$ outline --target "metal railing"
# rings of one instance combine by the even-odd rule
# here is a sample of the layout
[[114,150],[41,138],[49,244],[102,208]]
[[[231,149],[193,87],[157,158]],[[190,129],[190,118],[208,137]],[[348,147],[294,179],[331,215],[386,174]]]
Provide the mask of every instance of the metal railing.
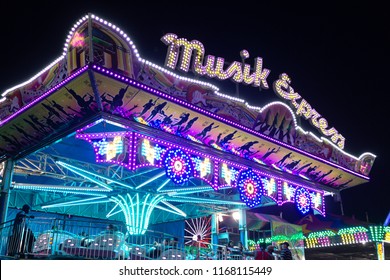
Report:
[[[53,219],[41,217],[33,219],[26,218],[19,226],[14,225],[14,220],[8,221],[0,225],[0,258],[7,258],[68,258],[93,259],[186,259],[186,252],[183,244],[178,242],[178,238],[165,233],[148,230],[144,235],[129,235],[125,225],[120,223],[113,223],[111,228],[107,227],[110,221],[104,223],[100,222],[92,222],[80,220],[71,220]],[[164,240],[167,240],[167,244],[164,244]]]
[[[225,245],[214,244],[203,242],[194,242],[189,245],[184,243],[183,237],[174,236],[163,232],[148,230],[142,235],[129,235],[125,224],[110,221],[104,222],[94,222],[83,220],[38,217],[34,219],[26,218],[20,226],[15,226],[13,220],[0,224],[0,258],[18,259],[22,258],[47,259],[86,259],[93,260],[97,259],[112,260],[156,260],[222,260],[253,259],[249,256],[244,254],[237,249],[227,250]],[[111,223],[111,228],[107,226]]]

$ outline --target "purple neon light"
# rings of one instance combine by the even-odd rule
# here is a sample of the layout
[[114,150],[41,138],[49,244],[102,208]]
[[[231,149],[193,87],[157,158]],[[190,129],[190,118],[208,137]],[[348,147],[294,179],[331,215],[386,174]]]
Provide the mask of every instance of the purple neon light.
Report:
[[[76,138],[85,140],[92,144],[92,139],[96,139],[104,137],[114,137],[116,136],[129,137],[130,147],[130,163],[128,164],[114,160],[100,160],[97,155],[98,151],[96,147],[94,148],[96,157],[96,162],[108,162],[120,165],[132,170],[146,166],[154,166],[160,168],[164,165],[162,159],[158,162],[154,164],[146,164],[136,165],[137,146],[135,141],[146,139],[152,141],[153,143],[157,143],[167,147],[167,150],[172,149],[180,149],[190,154],[208,158],[213,160],[214,165],[214,184],[210,181],[200,177],[201,176],[194,176],[206,182],[215,190],[223,188],[227,184],[218,185],[218,176],[215,176],[219,171],[219,167],[222,162],[230,166],[232,166],[240,170],[247,170],[246,166],[238,164],[212,156],[184,147],[179,146],[166,141],[143,135],[136,132],[131,132],[128,131],[124,132],[112,132],[96,133],[76,134]],[[257,170],[251,169],[258,176],[262,177],[273,178],[276,180],[277,188],[277,200],[274,198],[264,194],[274,200],[279,206],[287,202],[293,202],[291,201],[282,201],[282,194],[281,196],[282,189],[281,185],[283,180],[287,182],[287,180]],[[304,187],[300,184],[296,184],[295,182],[288,181],[295,189],[301,188],[307,191],[308,187]],[[311,190],[315,194],[319,193],[323,199],[323,191]],[[313,207],[323,215],[325,212]],[[238,184],[235,181],[232,185]],[[228,187],[234,187],[233,185]]]
[[190,156],[180,149],[176,148],[177,149],[171,149],[167,150],[163,157],[163,161],[165,166],[166,175],[176,184],[182,184],[188,181],[193,176],[193,172],[194,168]]
[[294,197],[295,199],[295,203],[299,211],[303,214],[307,214],[312,206],[310,193],[305,189],[303,188],[296,188]]
[[[123,136],[131,136],[131,132],[108,132],[106,133],[100,133],[80,134],[76,134],[76,138],[84,140],[91,144],[93,147],[93,143],[92,139],[96,139],[108,137]],[[116,164],[127,168],[130,169],[130,165],[124,162],[122,162],[115,160],[110,160],[100,159],[98,155],[98,147],[94,147],[95,158],[95,162],[99,163],[103,163],[103,162]]]
[[227,124],[243,130],[251,134],[267,140],[271,142],[276,143],[281,146],[291,149],[297,152],[305,155],[311,158],[314,158],[322,162],[330,165],[344,170],[349,173],[351,173],[364,179],[369,180],[369,177],[363,175],[355,172],[346,168],[316,156],[292,146],[260,133],[241,125],[212,113],[208,111],[198,107],[176,98],[136,81],[129,78],[124,77],[109,70],[101,66],[93,65],[92,68],[102,73],[113,77],[124,82],[127,82],[132,85],[151,93],[156,94],[173,102],[177,104],[182,105],[193,110],[209,116]]
[[19,115],[34,105],[54,92],[58,89],[66,84],[75,78],[80,75],[88,69],[88,66],[84,66],[73,74],[64,80],[59,83],[55,86],[47,91],[39,97],[23,107],[13,114],[1,121],[0,122],[0,126],[6,123],[12,119]]

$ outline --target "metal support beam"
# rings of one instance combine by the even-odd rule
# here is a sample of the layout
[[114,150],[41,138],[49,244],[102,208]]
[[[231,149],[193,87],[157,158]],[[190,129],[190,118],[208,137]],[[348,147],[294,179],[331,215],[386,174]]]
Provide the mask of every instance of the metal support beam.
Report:
[[0,207],[0,224],[5,222],[7,218],[8,207],[10,190],[11,185],[12,181],[14,162],[12,159],[8,159],[4,164],[3,175],[1,186]]

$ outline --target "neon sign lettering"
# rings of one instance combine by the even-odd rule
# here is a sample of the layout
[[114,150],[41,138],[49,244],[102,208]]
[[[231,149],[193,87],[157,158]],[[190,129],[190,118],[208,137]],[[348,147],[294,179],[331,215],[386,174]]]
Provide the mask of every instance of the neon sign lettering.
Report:
[[[267,80],[270,70],[263,67],[263,61],[261,57],[255,57],[254,72],[251,74],[251,66],[242,62],[235,61],[228,66],[226,70],[224,70],[225,59],[223,58],[210,55],[207,56],[204,64],[205,49],[202,43],[196,40],[189,41],[184,38],[178,38],[177,34],[169,33],[160,38],[168,47],[165,63],[166,67],[173,69],[177,68],[181,71],[188,72],[192,63],[192,71],[196,74],[222,80],[230,78],[235,82],[247,85],[251,85],[265,89],[269,88]],[[331,141],[336,144],[342,150],[345,144],[345,138],[333,127],[328,129],[328,121],[324,118],[303,98],[300,103],[296,101],[302,98],[290,85],[291,81],[287,74],[283,73],[274,83],[274,91],[283,98],[291,101],[291,103],[296,109],[296,114],[310,120],[311,124],[315,127],[325,136],[330,137]],[[243,60],[250,57],[248,51],[242,50],[240,54]]]
[[307,119],[310,119],[311,124],[318,129],[324,135],[330,137],[333,143],[337,144],[343,150],[345,143],[345,138],[333,127],[328,130],[328,121],[324,118],[314,109],[311,106],[305,99],[302,99],[300,103],[296,101],[302,98],[290,85],[291,80],[287,74],[284,73],[279,76],[281,77],[274,83],[274,91],[278,94],[283,98],[291,101],[291,104],[297,109],[295,113],[299,116],[303,116]]
[[[169,46],[165,62],[165,66],[174,69],[176,68],[180,58],[179,71],[188,72],[190,68],[190,62],[193,61],[192,70],[195,74],[223,80],[230,78],[235,82],[242,83],[256,87],[261,87],[265,89],[269,88],[267,80],[270,70],[263,68],[263,60],[259,57],[255,58],[254,68],[254,72],[251,74],[251,65],[235,61],[230,64],[228,68],[224,70],[225,59],[224,58],[207,55],[205,64],[203,64],[203,59],[205,55],[205,49],[202,43],[196,40],[189,41],[184,38],[178,38],[177,34],[168,33],[160,39]],[[239,53],[243,59],[249,58],[249,51],[244,50]],[[182,52],[180,56],[180,49],[182,46]],[[195,57],[192,58],[193,53]]]

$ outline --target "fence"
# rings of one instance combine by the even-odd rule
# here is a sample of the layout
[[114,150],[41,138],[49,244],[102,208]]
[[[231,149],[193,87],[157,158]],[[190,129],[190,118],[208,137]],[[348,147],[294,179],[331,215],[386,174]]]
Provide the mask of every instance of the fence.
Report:
[[[8,221],[0,225],[0,257],[5,258],[65,258],[96,259],[186,259],[186,252],[184,248],[184,244],[179,244],[176,237],[160,232],[148,230],[144,235],[129,235],[125,225],[120,223],[114,223],[108,228],[107,223],[72,220],[65,221],[60,219],[53,219],[40,217],[33,219],[26,219],[19,225],[14,225],[14,220]],[[164,244],[164,240],[168,240],[168,244]]]
[[18,259],[22,258],[47,259],[77,259],[142,260],[190,260],[194,259],[215,260],[252,259],[250,255],[245,256],[237,249],[227,250],[227,246],[202,242],[193,242],[189,244],[179,243],[180,238],[161,232],[148,230],[142,235],[129,235],[126,226],[121,223],[114,223],[109,226],[107,222],[93,222],[75,219],[67,220],[52,218],[38,217],[34,219],[27,218],[18,226],[14,225],[14,220],[8,221],[0,225],[0,258]]

